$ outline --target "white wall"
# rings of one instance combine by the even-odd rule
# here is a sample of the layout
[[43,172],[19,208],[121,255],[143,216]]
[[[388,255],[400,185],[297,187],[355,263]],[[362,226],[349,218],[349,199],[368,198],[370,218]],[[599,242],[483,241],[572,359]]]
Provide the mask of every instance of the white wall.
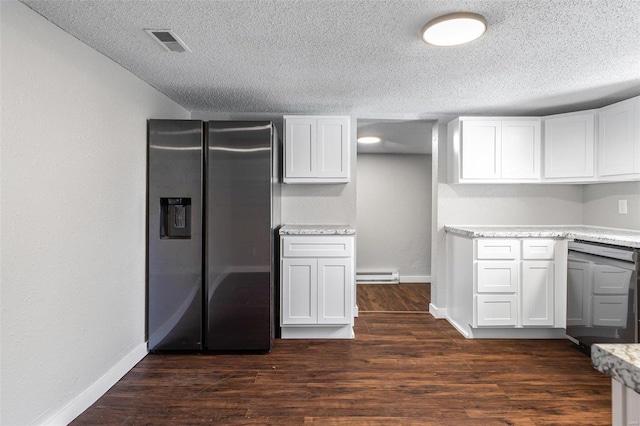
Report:
[[[282,224],[347,224],[356,227],[356,183],[357,179],[356,166],[356,144],[355,140],[357,133],[355,116],[351,118],[351,181],[346,184],[282,184],[281,214]],[[283,139],[282,116],[286,114],[295,114],[295,112],[284,112],[280,115],[256,113],[192,112],[192,118],[203,120],[266,120],[273,121],[277,128],[281,139]],[[333,115],[329,112],[323,112],[322,115]],[[345,115],[340,112],[334,115]]]
[[119,378],[117,368],[131,367],[145,352],[145,230],[146,118],[189,118],[188,112],[122,68],[53,25],[19,2],[1,1],[1,53],[2,119],[1,196],[2,316],[1,353],[2,411],[0,423],[8,425],[69,421],[69,413],[86,408],[81,403],[101,386],[90,387],[107,374],[100,384]]
[[[423,277],[431,275],[431,155],[359,154],[357,164],[357,218],[358,228],[357,251],[357,271],[397,270],[402,277]],[[425,278],[418,278],[421,282]]]
[[444,225],[549,225],[578,224],[582,223],[582,185],[543,185],[537,184],[519,185],[515,184],[491,185],[474,184],[448,185],[446,178],[447,174],[446,153],[446,125],[439,125],[438,130],[438,178],[437,199],[434,203],[437,214],[436,236],[432,249],[435,253],[432,262],[432,303],[436,309],[444,309],[446,305],[446,246]]
[[[583,189],[583,224],[588,225],[621,228],[640,230],[640,182],[623,182],[621,183],[613,183],[585,185]],[[627,200],[628,204],[628,214],[618,214],[618,200]]]

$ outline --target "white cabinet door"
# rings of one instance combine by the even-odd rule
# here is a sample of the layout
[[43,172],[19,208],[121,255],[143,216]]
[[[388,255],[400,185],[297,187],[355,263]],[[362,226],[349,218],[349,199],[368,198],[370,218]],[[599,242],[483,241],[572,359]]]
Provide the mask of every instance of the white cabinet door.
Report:
[[502,134],[500,121],[466,120],[462,122],[462,179],[495,179],[500,178],[501,150],[501,140]]
[[283,325],[290,324],[316,324],[318,316],[318,302],[317,298],[318,282],[317,260],[305,258],[282,259],[282,293],[281,297],[282,303],[281,315],[282,315],[281,321]]
[[594,134],[595,112],[581,112],[576,113],[545,117],[544,122],[544,151],[545,155],[544,178],[594,178]]
[[521,296],[522,308],[522,322],[523,326],[552,326],[554,322],[554,263],[549,261],[522,261],[522,292]]
[[592,264],[587,262],[568,261],[567,280],[567,315],[566,322],[567,326],[587,326],[591,324],[591,308],[592,286]]
[[318,324],[350,324],[352,319],[352,288],[351,283],[353,279],[351,265],[351,259],[347,258],[319,258],[318,263]]
[[284,141],[285,162],[283,179],[285,183],[345,183],[350,181],[350,117],[346,116],[284,116],[284,123],[285,128]]
[[341,118],[324,118],[317,121],[317,176],[321,177],[336,178],[349,178],[349,142],[348,137],[349,133],[348,124],[348,120]]
[[518,288],[519,280],[519,262],[482,261],[476,262],[476,276],[477,292],[484,293],[516,293]]
[[636,173],[640,172],[636,167],[640,153],[640,135],[634,135],[634,129],[637,105],[640,98],[634,98],[599,109],[599,176],[611,176]]
[[495,295],[476,295],[476,326],[517,326],[517,295]]
[[501,154],[501,177],[504,179],[533,179],[540,178],[541,146],[541,124],[539,120],[523,120],[517,121],[502,121]]
[[285,176],[289,178],[305,178],[314,177],[316,172],[317,154],[317,133],[316,120],[307,118],[287,119],[285,133],[286,137],[285,158]]

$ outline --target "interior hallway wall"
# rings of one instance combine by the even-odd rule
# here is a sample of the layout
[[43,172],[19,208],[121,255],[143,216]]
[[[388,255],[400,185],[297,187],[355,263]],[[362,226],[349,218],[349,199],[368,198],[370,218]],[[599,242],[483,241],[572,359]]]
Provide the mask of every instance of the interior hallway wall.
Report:
[[[583,192],[583,224],[587,225],[631,229],[640,230],[640,182],[621,182],[619,183],[612,183],[584,185]],[[627,200],[628,214],[618,214],[618,200]]]
[[358,176],[357,187],[357,218],[358,228],[357,251],[357,271],[395,270],[399,272],[403,282],[423,282],[431,279],[431,155],[363,154],[358,154],[357,169]]
[[1,425],[14,425],[47,423],[66,424],[97,397],[146,354],[145,331],[145,265],[146,119],[151,118],[189,118],[190,113],[103,55],[48,22],[25,5],[15,1],[0,1],[2,115],[1,116],[1,258]]

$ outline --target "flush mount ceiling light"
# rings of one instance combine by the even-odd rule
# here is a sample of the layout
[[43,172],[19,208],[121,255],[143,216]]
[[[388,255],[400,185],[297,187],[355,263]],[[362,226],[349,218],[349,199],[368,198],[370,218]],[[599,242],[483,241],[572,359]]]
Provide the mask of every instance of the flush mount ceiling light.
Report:
[[466,12],[458,12],[441,16],[430,21],[422,28],[422,38],[428,44],[435,46],[454,46],[464,44],[477,39],[485,33],[487,27],[487,23],[484,17],[478,14]]
[[360,137],[357,139],[358,143],[367,144],[372,144],[379,143],[381,140],[381,138],[374,136],[362,136],[364,137]]

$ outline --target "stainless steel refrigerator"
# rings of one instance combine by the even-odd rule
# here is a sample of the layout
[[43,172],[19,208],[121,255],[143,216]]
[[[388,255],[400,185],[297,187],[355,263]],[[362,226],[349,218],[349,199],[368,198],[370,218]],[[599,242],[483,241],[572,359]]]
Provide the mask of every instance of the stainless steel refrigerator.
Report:
[[190,120],[148,120],[147,271],[147,321],[148,347],[149,351],[200,350],[229,351],[270,351],[275,330],[274,285],[276,278],[276,237],[280,216],[278,141],[276,129],[271,122],[202,121]]

